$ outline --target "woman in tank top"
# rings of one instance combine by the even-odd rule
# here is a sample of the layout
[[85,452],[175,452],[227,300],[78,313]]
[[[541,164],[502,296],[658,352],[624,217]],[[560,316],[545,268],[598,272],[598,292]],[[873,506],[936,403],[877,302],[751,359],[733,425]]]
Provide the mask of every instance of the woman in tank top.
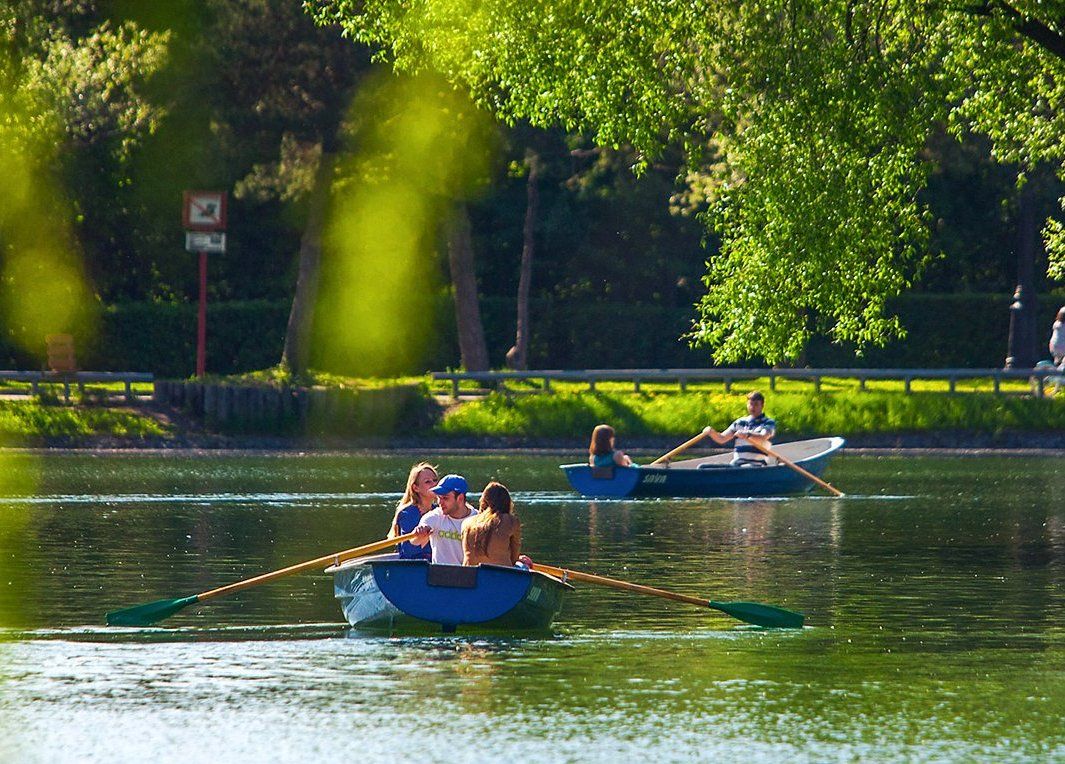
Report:
[[589,449],[589,465],[593,467],[601,467],[620,466],[625,467],[633,465],[630,457],[615,448],[615,430],[610,426],[603,423],[594,428]]
[[479,513],[462,522],[463,565],[475,565],[483,563],[511,566],[519,560],[521,543],[521,523],[513,511],[513,503],[508,488],[494,481],[487,484],[480,495]]

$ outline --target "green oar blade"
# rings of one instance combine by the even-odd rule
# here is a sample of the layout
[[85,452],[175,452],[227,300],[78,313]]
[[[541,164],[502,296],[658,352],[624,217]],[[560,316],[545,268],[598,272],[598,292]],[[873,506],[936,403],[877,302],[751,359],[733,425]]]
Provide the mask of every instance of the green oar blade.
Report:
[[185,607],[198,601],[197,595],[175,599],[165,599],[130,608],[110,612],[106,614],[106,624],[114,626],[149,626],[172,615]]
[[709,601],[708,605],[737,619],[755,625],[771,628],[802,628],[804,623],[804,615],[775,606],[761,603],[749,602],[721,602]]

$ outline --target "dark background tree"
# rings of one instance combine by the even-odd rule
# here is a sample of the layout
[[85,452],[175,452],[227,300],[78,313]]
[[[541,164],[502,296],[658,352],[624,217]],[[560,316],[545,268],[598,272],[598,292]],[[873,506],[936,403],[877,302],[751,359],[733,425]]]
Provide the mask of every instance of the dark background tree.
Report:
[[[45,162],[68,206],[60,216],[70,232],[69,254],[82,257],[91,291],[100,307],[133,304],[140,321],[168,327],[170,307],[187,306],[196,296],[195,260],[184,251],[179,216],[182,189],[217,188],[231,191],[229,251],[210,263],[211,305],[259,300],[270,315],[312,305],[313,287],[293,304],[301,261],[314,282],[313,244],[316,226],[308,224],[316,187],[326,216],[334,182],[322,172],[322,157],[356,148],[348,121],[376,115],[351,115],[347,108],[370,67],[368,50],[342,38],[336,26],[316,27],[296,4],[283,0],[177,0],[167,3],[26,1],[7,5],[17,22],[6,48],[9,76],[34,75],[36,97],[51,101],[58,129]],[[736,154],[736,145],[706,143],[709,123],[692,130],[708,148],[701,151],[650,130],[644,110],[662,104],[666,116],[682,113],[651,91],[636,111],[598,132],[500,124],[501,141],[480,195],[467,201],[471,265],[464,282],[483,312],[486,353],[476,364],[502,365],[509,347],[529,363],[555,366],[554,358],[642,366],[655,356],[631,336],[625,349],[589,343],[574,357],[559,324],[591,334],[620,317],[639,317],[657,343],[677,347],[702,296],[707,260],[720,260],[721,237],[736,237],[738,228],[710,231],[703,223],[729,173],[711,161]],[[980,82],[1001,83],[1021,72],[1027,79],[997,101],[975,90],[920,144],[917,158],[928,176],[914,203],[928,236],[910,255],[912,289],[937,294],[993,292],[1002,296],[997,320],[1005,326],[1017,280],[1023,186],[1038,222],[1055,215],[1062,188],[1051,171],[1060,132],[1048,114],[1023,111],[1036,74],[1060,81],[1038,46],[1007,54],[997,47],[1017,28],[992,6],[993,18],[975,17],[971,26],[936,28],[936,34],[955,34],[960,57],[975,35],[993,33],[992,54],[976,63]],[[441,317],[431,323],[436,350],[407,370],[460,363],[451,295],[447,236],[440,236],[425,265]],[[742,54],[766,68],[782,62],[751,37],[763,22],[727,11],[720,20],[735,23]],[[621,69],[606,80],[602,114],[632,101],[607,97],[641,71]],[[813,359],[828,340],[844,354],[859,347],[814,323]],[[274,363],[282,354],[286,327],[246,338],[275,348],[260,365]],[[1046,278],[1046,255],[1036,246],[1031,288],[1036,295],[1055,285]],[[771,194],[817,192],[816,184],[802,179],[790,186],[778,179]],[[265,356],[236,349],[219,368],[236,369]],[[811,236],[816,227],[800,216],[786,236]],[[529,150],[539,157],[537,183],[523,170]],[[609,37],[597,40],[608,62],[620,50]],[[797,138],[789,144],[794,155],[817,159]],[[1039,323],[1019,345],[1043,344]],[[854,36],[873,23],[863,16],[850,26]],[[987,134],[962,129],[960,120],[971,111],[970,123]],[[537,214],[530,216],[530,189],[537,190]],[[835,24],[832,4],[817,12]],[[517,298],[522,292],[523,262],[529,301]],[[620,44],[649,45],[621,34]],[[132,342],[128,330],[109,345]],[[576,21],[567,34],[585,34]],[[801,138],[813,128],[796,124]]]

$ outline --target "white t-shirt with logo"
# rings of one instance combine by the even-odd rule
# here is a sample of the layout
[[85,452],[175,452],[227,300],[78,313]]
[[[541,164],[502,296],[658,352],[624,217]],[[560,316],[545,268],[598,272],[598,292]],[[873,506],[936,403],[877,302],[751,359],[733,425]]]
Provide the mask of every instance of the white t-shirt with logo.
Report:
[[463,565],[463,552],[461,531],[463,521],[476,514],[477,510],[471,508],[470,514],[456,519],[444,514],[441,508],[436,508],[423,515],[418,527],[429,527],[432,531],[430,538],[433,564],[442,564]]

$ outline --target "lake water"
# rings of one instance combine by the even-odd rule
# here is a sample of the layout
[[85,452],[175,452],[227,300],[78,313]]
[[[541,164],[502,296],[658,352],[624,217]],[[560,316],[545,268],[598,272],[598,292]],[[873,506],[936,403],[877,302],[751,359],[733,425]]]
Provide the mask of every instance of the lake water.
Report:
[[758,761],[1065,761],[1065,461],[1060,458],[922,458],[841,456],[827,475],[848,497],[809,496],[776,500],[588,501],[570,493],[555,458],[501,455],[440,458],[444,470],[463,472],[475,486],[499,478],[515,491],[527,551],[534,559],[708,598],[768,602],[806,613],[807,629],[774,632],[750,627],[707,609],[581,584],[563,606],[553,639],[389,638],[351,634],[343,623],[327,575],[293,577],[184,610],[162,628],[131,630],[102,627],[104,612],[165,597],[182,596],[384,537],[411,456],[13,455],[0,463],[0,619],[0,758],[12,761],[244,761],[353,760],[576,762],[753,760]]

